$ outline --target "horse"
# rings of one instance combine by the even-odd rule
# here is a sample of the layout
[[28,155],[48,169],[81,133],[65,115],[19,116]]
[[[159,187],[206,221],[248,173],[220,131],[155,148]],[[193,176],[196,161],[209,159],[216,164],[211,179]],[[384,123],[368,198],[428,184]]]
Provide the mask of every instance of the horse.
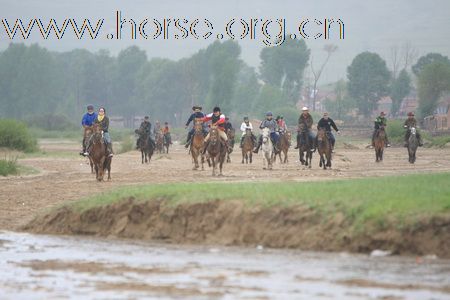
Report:
[[245,134],[242,145],[242,165],[244,162],[244,158],[246,162],[248,165],[249,161],[252,163],[252,152],[255,145],[252,137],[252,132],[250,128],[247,128],[245,132]]
[[319,167],[323,167],[324,170],[328,167],[332,168],[331,167],[331,157],[332,159],[331,150],[331,143],[329,139],[328,135],[324,128],[319,128],[317,135],[317,147],[320,158]]
[[226,146],[221,139],[217,127],[213,126],[210,131],[209,136],[209,141],[208,146],[206,150],[212,162],[212,176],[216,176],[216,171],[217,165],[219,168],[219,176],[222,176],[222,171],[223,163],[225,159],[227,152]]
[[108,156],[106,151],[107,147],[104,141],[103,134],[101,127],[94,123],[93,128],[92,143],[90,147],[89,156],[92,161],[94,165],[96,176],[97,181],[103,181],[104,174],[105,170],[108,171],[108,180],[112,179],[110,175],[112,157]]
[[190,151],[194,164],[193,170],[197,170],[199,167],[199,163],[198,159],[200,155],[201,156],[201,160],[202,170],[204,170],[204,155],[203,157],[202,152],[204,145],[203,123],[204,122],[200,120],[202,119],[196,118],[194,122],[194,133],[191,140]]
[[419,142],[416,133],[417,132],[415,127],[409,127],[408,130],[409,130],[408,147],[409,162],[412,164],[415,163],[416,157],[416,151],[418,147]]
[[[277,155],[278,154],[280,161],[280,163],[287,163],[288,161],[288,153],[287,155],[290,146],[291,134],[291,132],[289,131],[285,131],[284,133],[280,133],[280,138],[278,143],[278,147],[279,151],[275,154]],[[285,154],[284,155],[284,160],[282,160],[281,153]]]
[[299,129],[298,137],[299,143],[298,147],[299,151],[299,157],[301,164],[306,166],[310,168],[312,167],[311,163],[313,151],[311,151],[313,141],[310,141],[309,135],[307,130],[305,126],[300,126]]
[[[261,147],[263,155],[263,169],[266,169],[272,170],[273,145],[270,136],[270,130],[267,128],[263,128],[262,131],[262,147]],[[267,169],[266,167],[266,162],[267,164]]]
[[378,129],[377,129],[375,134],[374,141],[374,146],[376,157],[376,162],[381,162],[383,159],[383,154],[385,146],[385,141],[386,135],[384,126],[382,126]]
[[[91,137],[93,133],[93,128],[92,126],[88,126],[84,128],[83,141],[83,148],[86,149],[87,149],[88,144]],[[90,156],[88,156],[89,162],[91,169],[91,173],[94,174],[94,165],[92,160]]]
[[234,146],[235,142],[235,130],[236,129],[232,128],[227,131],[227,140],[228,146],[227,157],[226,161],[227,163],[231,163],[230,155],[233,151]]
[[158,132],[157,131],[155,138],[156,150],[159,154],[164,153],[164,139],[162,133]]
[[168,132],[163,135],[163,151],[168,154],[169,153],[169,149],[171,142],[171,137],[169,132]]
[[154,150],[154,148],[150,140],[150,136],[146,133],[141,131],[137,129],[136,128],[135,133],[139,135],[139,142],[138,146],[141,151],[141,156],[142,164],[147,163],[149,163],[153,154]]

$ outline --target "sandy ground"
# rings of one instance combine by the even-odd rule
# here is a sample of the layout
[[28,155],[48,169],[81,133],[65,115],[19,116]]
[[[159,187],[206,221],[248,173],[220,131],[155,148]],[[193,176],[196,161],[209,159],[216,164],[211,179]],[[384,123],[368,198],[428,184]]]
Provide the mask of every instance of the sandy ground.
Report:
[[[300,182],[346,178],[353,178],[407,174],[429,172],[441,172],[450,171],[450,149],[433,149],[419,148],[416,163],[412,165],[408,163],[406,148],[390,148],[386,150],[384,162],[375,164],[374,150],[366,149],[364,144],[343,145],[337,148],[333,160],[332,170],[322,170],[318,165],[318,157],[314,154],[312,169],[306,169],[298,163],[298,153],[291,149],[288,164],[281,164],[277,161],[272,171],[263,170],[261,154],[255,156],[252,165],[241,164],[241,154],[237,144],[231,157],[232,161],[224,166],[224,177],[211,177],[211,171],[205,163],[205,171],[193,171],[191,158],[182,146],[174,145],[170,154],[161,155],[155,154],[149,164],[141,164],[140,152],[134,151],[114,156],[112,163],[112,181],[98,183],[90,172],[87,159],[73,154],[79,152],[79,145],[69,141],[44,140],[40,143],[42,149],[48,152],[48,156],[20,159],[19,163],[40,170],[38,175],[0,177],[0,230],[14,230],[30,221],[40,210],[54,207],[68,201],[110,190],[119,186],[177,182],[230,182],[253,181],[285,181]],[[52,151],[59,154],[53,156]]]

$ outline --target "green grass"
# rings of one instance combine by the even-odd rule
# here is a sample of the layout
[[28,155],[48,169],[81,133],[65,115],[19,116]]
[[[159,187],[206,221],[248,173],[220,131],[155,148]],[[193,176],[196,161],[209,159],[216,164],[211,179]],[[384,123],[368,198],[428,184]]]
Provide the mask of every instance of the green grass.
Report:
[[16,120],[8,119],[0,119],[0,147],[8,148],[26,152],[32,152],[37,150],[37,143],[36,139],[29,131],[26,124],[22,122]]
[[2,176],[15,175],[19,173],[19,168],[17,162],[17,158],[10,159],[12,158],[6,159],[7,158],[3,159],[0,159],[0,176]]
[[331,216],[338,212],[342,212],[356,227],[368,222],[373,222],[381,226],[391,220],[396,220],[399,224],[415,222],[421,218],[443,213],[450,213],[450,172],[439,174],[428,174],[375,178],[297,183],[289,182],[277,183],[273,182],[263,183],[186,183],[166,184],[119,188],[110,192],[77,201],[74,205],[75,209],[83,210],[94,207],[105,205],[131,197],[141,201],[159,199],[167,199],[173,205],[184,202],[201,202],[215,200],[240,200],[250,207],[257,205],[262,206],[282,206],[299,205],[306,206],[325,216]]

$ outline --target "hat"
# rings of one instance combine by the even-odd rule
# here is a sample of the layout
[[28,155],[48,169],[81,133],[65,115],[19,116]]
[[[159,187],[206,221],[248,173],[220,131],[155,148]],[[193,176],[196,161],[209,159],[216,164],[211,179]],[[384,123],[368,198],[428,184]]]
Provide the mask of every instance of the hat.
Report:
[[200,106],[193,106],[192,109],[192,110],[196,111],[194,110],[202,110],[202,107]]
[[168,125],[168,122],[163,123],[166,125]]
[[216,107],[218,106],[214,107],[213,112],[220,112],[220,110],[221,112],[220,107]]
[[149,116],[145,116],[144,119],[149,119]]
[[324,112],[323,115],[324,116],[328,116],[328,112]]
[[302,111],[308,111],[309,110],[308,107],[304,106],[302,109]]
[[88,105],[87,108],[87,110],[94,110],[94,106],[92,105]]
[[270,111],[269,110],[266,114],[266,116],[273,116],[272,112]]
[[414,112],[410,112],[406,115],[410,116],[414,116]]
[[250,117],[246,116],[242,119],[247,120],[249,120],[249,118]]
[[381,117],[382,116],[385,116],[386,115],[384,111],[380,112]]

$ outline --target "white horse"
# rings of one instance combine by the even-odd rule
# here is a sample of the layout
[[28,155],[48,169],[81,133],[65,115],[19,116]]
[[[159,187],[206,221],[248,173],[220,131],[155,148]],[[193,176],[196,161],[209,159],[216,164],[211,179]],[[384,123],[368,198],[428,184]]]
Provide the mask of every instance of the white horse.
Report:
[[[263,162],[263,169],[268,169],[271,170],[272,168],[272,159],[273,145],[270,136],[270,130],[267,128],[263,128],[262,131],[262,144]],[[266,167],[266,161],[267,163],[267,168]]]

